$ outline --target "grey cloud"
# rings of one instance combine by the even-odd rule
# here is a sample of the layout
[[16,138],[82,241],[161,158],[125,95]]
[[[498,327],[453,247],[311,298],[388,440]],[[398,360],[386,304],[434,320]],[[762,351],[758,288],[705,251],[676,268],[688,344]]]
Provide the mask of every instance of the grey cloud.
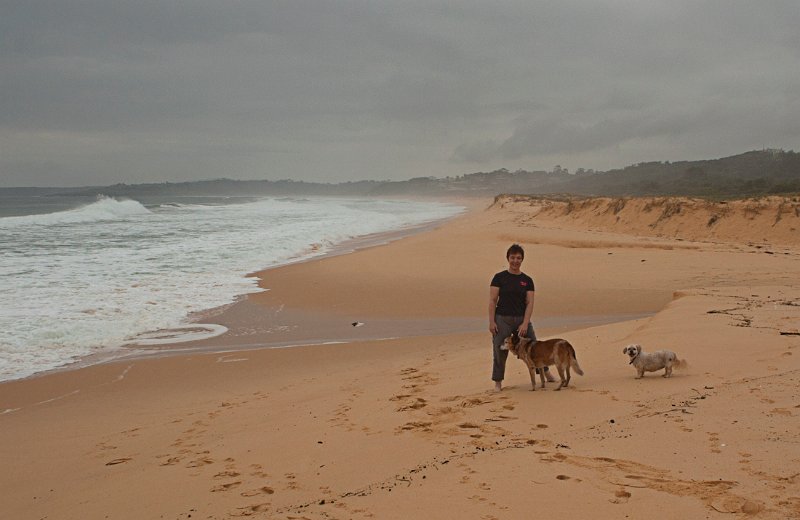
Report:
[[[734,101],[719,101],[700,106],[681,106],[667,112],[662,108],[623,114],[586,124],[576,123],[556,115],[519,121],[511,136],[501,141],[483,141],[459,145],[451,158],[460,162],[473,162],[483,164],[493,161],[512,161],[529,157],[579,154],[616,148],[632,142],[656,139],[686,149],[691,149],[694,154],[698,145],[705,145],[712,149],[728,146],[733,150],[756,146],[758,135],[783,135],[790,139],[800,139],[800,123],[792,116],[787,116],[787,104],[741,105],[736,97]],[[652,158],[658,161],[664,157]]]
[[724,155],[763,146],[797,147],[800,107],[795,100],[800,83],[800,9],[794,1],[747,2],[743,1],[457,2],[406,1],[312,2],[117,0],[10,1],[0,4],[0,184],[53,184],[46,171],[63,171],[68,184],[180,180],[226,176],[244,178],[292,177],[328,181],[467,173],[473,166],[542,168],[579,161],[583,167],[604,168],[643,160],[640,154],[657,154],[653,159]]
[[452,155],[452,159],[459,162],[487,163],[498,158],[500,155],[499,149],[501,144],[493,140],[484,140],[475,142],[462,144],[456,147]]

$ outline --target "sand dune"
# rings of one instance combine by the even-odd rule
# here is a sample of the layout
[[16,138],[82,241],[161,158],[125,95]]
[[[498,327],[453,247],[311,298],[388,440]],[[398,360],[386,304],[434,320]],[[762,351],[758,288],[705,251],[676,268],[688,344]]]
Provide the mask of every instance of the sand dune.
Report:
[[[709,229],[704,210],[680,209],[679,241],[662,228],[670,222],[644,219],[647,201],[627,200],[616,216],[605,214],[612,200],[584,200],[585,207],[563,214],[568,203],[509,199],[500,199],[433,230],[382,246],[258,273],[267,291],[215,316],[231,329],[206,350],[180,356],[130,360],[0,384],[0,452],[5,470],[0,478],[4,514],[11,518],[453,518],[503,519],[542,515],[590,518],[795,518],[800,516],[800,444],[798,388],[800,384],[800,253],[794,241],[773,236],[682,235],[689,229]],[[571,389],[532,392],[524,364],[510,358],[504,392],[491,392],[489,335],[484,329],[404,338],[392,324],[484,317],[490,276],[504,267],[504,252],[511,241],[523,243],[528,253],[523,267],[537,282],[535,318],[642,313],[644,318],[592,327],[538,329],[540,336],[561,335],[575,346],[585,377],[573,376]],[[337,332],[355,318],[365,323],[352,334],[368,334],[374,322],[397,338],[285,349],[237,350],[237,341],[264,345],[278,335],[289,338],[299,330]],[[671,348],[690,364],[667,380],[653,373],[638,381],[621,348],[635,341],[649,350]],[[794,221],[785,215],[774,229]]]
[[582,198],[578,197],[546,198],[512,195],[496,197],[493,206],[517,214],[521,222],[545,225],[550,222],[557,226],[585,230],[598,230],[645,236],[677,238],[696,241],[714,241],[765,246],[800,245],[800,197],[768,197],[727,201],[716,201],[679,197],[641,198]]

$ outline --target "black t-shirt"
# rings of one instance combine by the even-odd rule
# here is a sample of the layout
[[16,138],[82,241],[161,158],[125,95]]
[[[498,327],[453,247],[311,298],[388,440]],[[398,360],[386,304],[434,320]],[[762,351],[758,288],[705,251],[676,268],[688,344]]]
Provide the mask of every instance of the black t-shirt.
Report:
[[534,291],[534,283],[531,277],[523,273],[516,275],[510,273],[506,270],[495,274],[490,285],[499,288],[499,298],[495,313],[499,315],[516,316],[524,316],[526,307],[527,291]]

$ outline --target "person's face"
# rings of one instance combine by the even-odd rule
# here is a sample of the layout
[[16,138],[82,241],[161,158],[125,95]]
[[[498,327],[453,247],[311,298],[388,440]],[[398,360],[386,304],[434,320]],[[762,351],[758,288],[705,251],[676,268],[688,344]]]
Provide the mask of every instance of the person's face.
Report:
[[513,253],[508,256],[508,260],[509,266],[513,271],[519,270],[523,261],[523,255],[518,253]]

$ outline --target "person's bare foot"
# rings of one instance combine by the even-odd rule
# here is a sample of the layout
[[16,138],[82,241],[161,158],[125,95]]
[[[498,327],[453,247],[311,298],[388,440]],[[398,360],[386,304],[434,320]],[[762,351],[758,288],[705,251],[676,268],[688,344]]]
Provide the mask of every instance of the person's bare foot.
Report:
[[497,392],[503,391],[502,390],[502,383],[498,381],[495,382],[494,390]]

